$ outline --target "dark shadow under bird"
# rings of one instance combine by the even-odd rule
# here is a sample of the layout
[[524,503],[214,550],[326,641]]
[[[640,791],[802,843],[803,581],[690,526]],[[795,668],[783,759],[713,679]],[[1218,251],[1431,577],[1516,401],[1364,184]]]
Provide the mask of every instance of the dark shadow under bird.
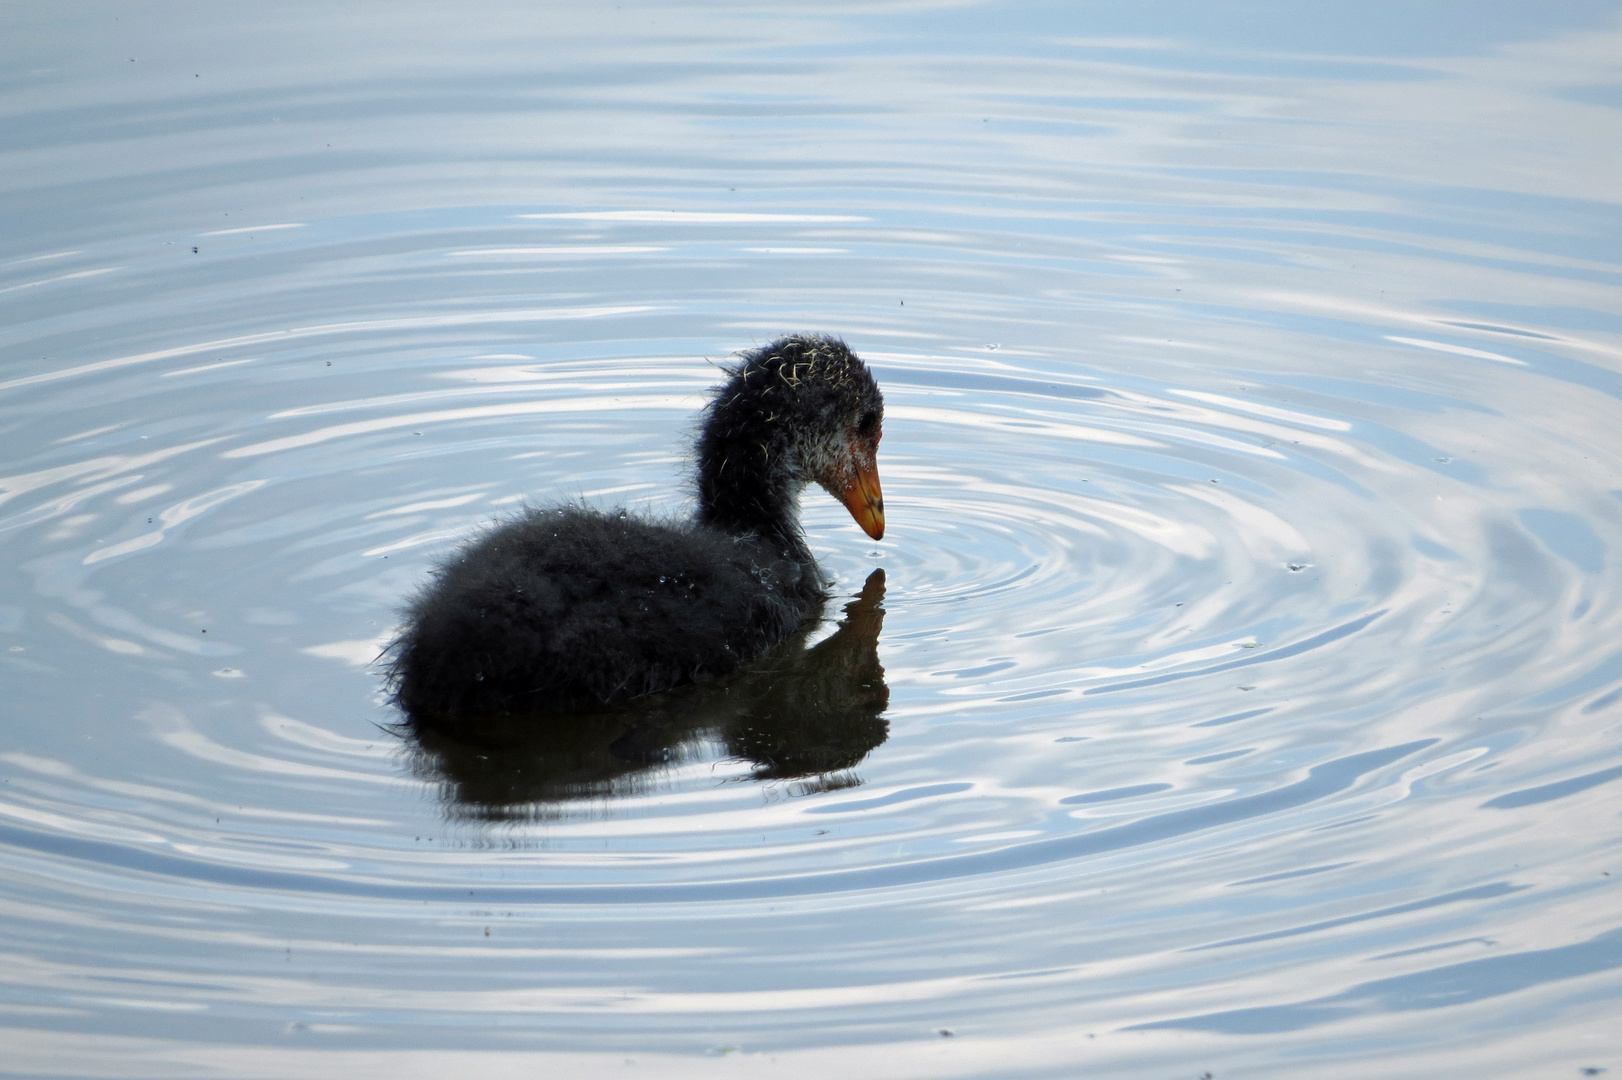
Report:
[[730,673],[815,623],[827,599],[827,583],[807,546],[799,520],[799,495],[809,483],[818,483],[841,500],[869,537],[882,538],[885,518],[875,456],[882,432],[883,398],[867,367],[841,342],[827,336],[789,336],[741,355],[707,406],[696,448],[697,513],[688,521],[661,521],[574,505],[532,508],[474,540],[437,569],[431,581],[407,606],[404,628],[389,650],[388,675],[393,699],[415,725],[455,731],[486,724],[491,717],[558,714],[625,705],[637,699]]
[[407,723],[397,730],[409,743],[412,772],[439,787],[450,818],[484,822],[537,820],[566,814],[565,803],[636,794],[653,786],[668,770],[691,760],[721,757],[751,762],[751,779],[789,781],[792,795],[843,788],[861,783],[851,770],[889,735],[884,713],[890,696],[876,648],[883,621],[884,571],[875,569],[856,598],[846,605],[842,622],[832,635],[807,648],[808,627],[733,675],[643,698],[615,708],[597,708],[543,722],[526,715],[487,717],[477,728],[453,731]]

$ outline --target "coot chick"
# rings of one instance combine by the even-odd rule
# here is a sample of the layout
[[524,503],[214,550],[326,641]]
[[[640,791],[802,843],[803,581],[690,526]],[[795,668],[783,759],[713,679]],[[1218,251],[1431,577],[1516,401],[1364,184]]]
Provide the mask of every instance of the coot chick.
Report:
[[390,648],[389,675],[394,701],[419,723],[452,722],[484,715],[555,713],[619,705],[634,698],[721,675],[763,654],[822,612],[827,586],[801,531],[797,501],[805,485],[816,482],[840,499],[869,537],[882,538],[885,520],[876,463],[883,413],[882,395],[865,365],[841,342],[828,336],[788,336],[741,355],[709,402],[696,448],[697,514],[689,521],[660,521],[573,505],[533,508],[484,534],[437,569],[432,580],[407,606],[404,629]]

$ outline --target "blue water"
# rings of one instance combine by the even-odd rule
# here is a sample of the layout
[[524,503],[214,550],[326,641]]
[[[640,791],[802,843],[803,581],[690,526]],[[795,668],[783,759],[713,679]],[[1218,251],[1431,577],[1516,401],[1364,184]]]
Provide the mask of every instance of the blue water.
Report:
[[[921,1077],[1555,1077],[1622,1069],[1622,554],[1622,6],[1610,4],[616,6],[37,4],[0,14],[0,857],[0,1075],[113,1077],[776,1076]],[[842,334],[884,387],[886,538],[873,543],[820,491],[803,503],[810,543],[837,585],[828,621],[773,669],[667,705],[666,736],[629,756],[608,728],[567,749],[514,736],[489,747],[416,742],[398,729],[376,662],[405,598],[460,539],[525,503],[567,499],[679,514],[696,414],[727,355],[796,329]],[[825,713],[786,707],[808,686],[833,695]]]

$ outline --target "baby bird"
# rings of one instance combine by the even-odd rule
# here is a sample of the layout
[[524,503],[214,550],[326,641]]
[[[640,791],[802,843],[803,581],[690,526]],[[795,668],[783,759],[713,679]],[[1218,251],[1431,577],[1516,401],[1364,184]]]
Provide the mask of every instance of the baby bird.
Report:
[[483,715],[544,714],[617,706],[636,698],[727,673],[763,654],[820,615],[827,596],[825,580],[806,544],[799,520],[799,495],[813,481],[840,499],[869,537],[881,539],[886,524],[875,454],[882,434],[883,398],[869,370],[841,341],[821,335],[794,335],[742,354],[709,402],[696,447],[697,512],[690,521],[668,522],[574,505],[533,508],[483,534],[443,564],[406,609],[405,627],[389,649],[388,676],[394,701],[417,722],[450,721]]

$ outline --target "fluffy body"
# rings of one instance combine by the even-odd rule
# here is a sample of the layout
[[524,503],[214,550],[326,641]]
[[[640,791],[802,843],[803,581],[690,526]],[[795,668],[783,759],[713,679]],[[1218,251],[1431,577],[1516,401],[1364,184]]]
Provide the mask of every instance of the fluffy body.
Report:
[[492,529],[442,565],[405,611],[405,628],[390,648],[389,675],[396,703],[417,719],[571,711],[615,704],[727,673],[783,641],[822,612],[827,588],[798,524],[798,494],[811,481],[838,492],[854,468],[872,468],[883,399],[862,362],[833,338],[789,337],[744,355],[709,404],[697,448],[698,514],[689,522],[657,521],[575,505],[532,509]]
[[787,637],[822,607],[824,588],[815,567],[781,557],[754,537],[736,536],[694,523],[657,523],[625,514],[571,506],[534,509],[494,529],[439,569],[435,580],[407,609],[409,629],[397,647],[397,700],[411,713],[476,714],[573,710],[613,703],[729,672]]

